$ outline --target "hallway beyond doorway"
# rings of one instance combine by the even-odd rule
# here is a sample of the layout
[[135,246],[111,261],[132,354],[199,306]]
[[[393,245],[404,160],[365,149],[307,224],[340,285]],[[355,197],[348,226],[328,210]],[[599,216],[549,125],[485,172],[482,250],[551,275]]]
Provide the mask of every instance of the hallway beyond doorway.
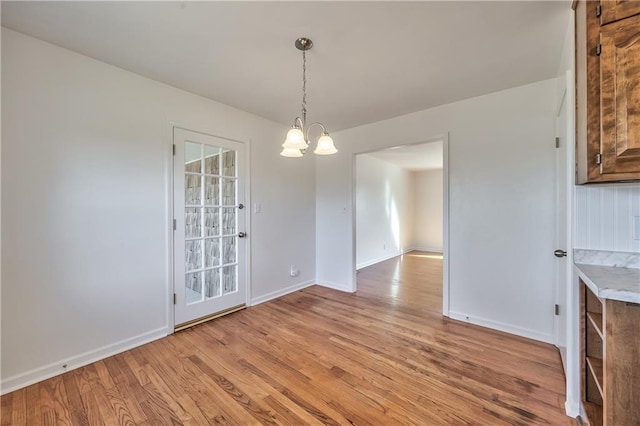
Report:
[[357,276],[358,295],[364,293],[369,297],[373,297],[377,299],[382,299],[392,304],[400,304],[405,308],[409,307],[421,310],[427,310],[433,312],[442,313],[442,278],[443,258],[442,253],[417,251],[410,252],[364,268],[359,270]]

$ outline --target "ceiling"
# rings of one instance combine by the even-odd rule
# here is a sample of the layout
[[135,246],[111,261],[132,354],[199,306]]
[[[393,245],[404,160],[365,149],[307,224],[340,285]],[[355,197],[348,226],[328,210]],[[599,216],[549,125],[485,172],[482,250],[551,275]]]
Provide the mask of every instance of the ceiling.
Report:
[[287,125],[300,113],[302,57],[293,44],[298,36],[308,36],[315,44],[308,54],[308,119],[322,121],[330,131],[340,130],[556,76],[570,12],[570,1],[456,2],[128,2],[56,2],[2,1],[2,25],[136,73]]
[[443,168],[443,142],[441,141],[427,143],[401,146],[365,154],[398,166],[406,170],[413,171],[438,170]]

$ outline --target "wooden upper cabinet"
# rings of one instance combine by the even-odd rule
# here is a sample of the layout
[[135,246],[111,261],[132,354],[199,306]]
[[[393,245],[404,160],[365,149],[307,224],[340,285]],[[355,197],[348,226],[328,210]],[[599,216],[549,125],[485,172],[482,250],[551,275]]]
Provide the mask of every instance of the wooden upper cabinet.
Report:
[[602,27],[600,35],[601,52],[600,57],[600,95],[601,149],[602,159],[601,170],[602,174],[636,172],[640,163],[640,14]]
[[[576,6],[576,184],[640,180],[640,1],[579,1]],[[605,18],[614,20],[605,22]]]
[[630,17],[634,15],[640,14],[640,1],[636,0],[601,0],[600,4],[601,10],[600,23],[603,25],[623,19]]

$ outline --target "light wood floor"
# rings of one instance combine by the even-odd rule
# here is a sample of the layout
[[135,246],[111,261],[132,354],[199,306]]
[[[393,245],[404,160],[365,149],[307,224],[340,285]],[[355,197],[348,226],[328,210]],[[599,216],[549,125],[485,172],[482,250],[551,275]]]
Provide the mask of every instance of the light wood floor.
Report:
[[348,294],[316,286],[207,323],[26,388],[2,397],[1,425],[89,425],[256,424],[415,424],[424,425],[453,424],[574,424],[563,414],[564,382],[559,355],[552,346],[440,317],[442,261],[427,253],[415,252],[363,269],[358,275],[358,294]]

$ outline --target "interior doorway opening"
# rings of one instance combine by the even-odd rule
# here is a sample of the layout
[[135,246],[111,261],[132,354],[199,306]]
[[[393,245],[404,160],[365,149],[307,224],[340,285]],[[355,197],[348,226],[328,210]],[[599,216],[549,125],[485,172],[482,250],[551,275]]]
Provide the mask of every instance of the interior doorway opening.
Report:
[[355,207],[354,220],[355,226],[354,253],[356,276],[355,281],[358,291],[379,292],[380,296],[401,299],[420,297],[422,305],[427,310],[448,314],[448,193],[447,138],[436,138],[428,141],[354,155],[354,189]]

